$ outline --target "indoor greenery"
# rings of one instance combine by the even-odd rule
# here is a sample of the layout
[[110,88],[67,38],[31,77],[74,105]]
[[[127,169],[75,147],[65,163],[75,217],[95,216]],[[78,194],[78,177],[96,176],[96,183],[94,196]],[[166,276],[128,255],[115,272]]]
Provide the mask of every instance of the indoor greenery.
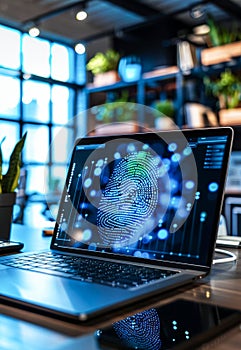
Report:
[[231,27],[229,28],[222,25],[216,22],[212,17],[208,17],[207,22],[208,25],[210,29],[209,33],[210,45],[213,46],[218,46],[231,43],[237,41],[241,40],[241,31],[238,27],[237,23],[233,22]]
[[[153,105],[153,109],[154,108],[160,113],[157,113],[157,117],[164,116],[171,117],[169,118],[174,118],[175,114],[175,107],[173,101],[166,99],[167,100],[163,100],[155,101]],[[161,112],[161,116],[160,114]]]
[[95,75],[113,70],[117,71],[118,65],[120,58],[120,54],[116,51],[112,49],[108,49],[105,53],[97,52],[96,55],[89,60],[86,66],[87,70],[92,72],[93,75]]
[[21,139],[17,142],[11,154],[10,158],[7,172],[3,176],[2,171],[2,165],[3,161],[2,152],[2,143],[4,142],[5,138],[5,136],[2,140],[0,144],[0,194],[3,193],[9,193],[13,192],[17,188],[20,174],[21,158],[21,154],[25,141],[27,133],[25,133]]
[[130,102],[128,90],[123,90],[120,96],[115,98],[115,102],[110,102],[106,101],[106,103],[102,105],[96,107],[96,120],[104,123],[117,122],[122,122],[133,121],[135,117],[135,112],[136,110],[135,103]]
[[206,88],[206,93],[210,94],[219,99],[220,108],[233,108],[237,107],[240,101],[241,91],[241,79],[233,73],[230,69],[227,69],[221,73],[218,78],[212,79],[206,75],[204,78],[204,84]]

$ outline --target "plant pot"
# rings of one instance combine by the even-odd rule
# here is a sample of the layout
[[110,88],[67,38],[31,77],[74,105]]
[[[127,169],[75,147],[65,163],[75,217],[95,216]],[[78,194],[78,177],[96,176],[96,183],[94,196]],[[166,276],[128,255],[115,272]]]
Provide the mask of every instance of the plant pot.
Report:
[[120,79],[120,78],[117,71],[108,71],[108,72],[96,74],[94,77],[93,84],[96,86],[101,86],[110,85],[115,83],[121,80]]
[[9,240],[10,238],[12,220],[13,208],[16,198],[16,193],[14,192],[12,193],[4,193],[0,194],[0,240]]

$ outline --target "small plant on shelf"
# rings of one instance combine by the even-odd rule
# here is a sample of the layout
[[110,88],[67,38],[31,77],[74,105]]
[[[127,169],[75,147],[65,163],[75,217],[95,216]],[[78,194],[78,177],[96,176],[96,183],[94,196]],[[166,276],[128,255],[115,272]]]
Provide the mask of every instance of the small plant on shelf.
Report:
[[209,16],[207,20],[207,23],[210,29],[209,34],[208,36],[210,41],[209,44],[211,46],[218,46],[227,44],[241,40],[241,31],[236,22],[233,23],[231,28],[226,27],[216,22],[213,18]]
[[154,108],[158,111],[157,116],[158,117],[160,117],[160,113],[162,117],[162,115],[170,118],[174,118],[175,114],[175,109],[173,101],[169,100],[162,100],[158,101],[155,101],[153,105]]
[[89,60],[86,66],[87,70],[92,72],[93,76],[98,74],[107,72],[112,70],[117,71],[118,64],[120,59],[120,54],[116,51],[112,49],[108,49],[105,53],[97,52],[96,55]]
[[210,94],[219,99],[219,108],[224,108],[228,109],[237,107],[239,105],[241,96],[241,79],[233,73],[230,69],[226,69],[226,70],[222,72],[218,78],[212,79],[206,75],[204,78],[204,84],[206,88],[206,94]]

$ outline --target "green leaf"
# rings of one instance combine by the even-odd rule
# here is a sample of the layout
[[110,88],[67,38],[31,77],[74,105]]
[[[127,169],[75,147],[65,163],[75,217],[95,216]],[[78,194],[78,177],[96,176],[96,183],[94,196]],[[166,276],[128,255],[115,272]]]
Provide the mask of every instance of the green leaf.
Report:
[[2,151],[2,146],[1,148],[3,141],[4,143],[4,141],[6,137],[4,137],[0,143],[0,193],[2,193],[2,176],[3,178],[2,173],[2,164],[3,160]]
[[21,161],[21,154],[25,141],[27,133],[26,132],[20,140],[19,140],[15,146],[10,158],[8,172],[3,176],[2,181],[2,192],[6,193],[13,192],[16,188],[18,184],[19,173],[20,169]]

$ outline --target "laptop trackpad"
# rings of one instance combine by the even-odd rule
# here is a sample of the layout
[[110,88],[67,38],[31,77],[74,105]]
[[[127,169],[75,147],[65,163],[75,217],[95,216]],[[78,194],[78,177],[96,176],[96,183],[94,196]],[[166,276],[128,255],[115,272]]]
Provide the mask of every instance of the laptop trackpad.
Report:
[[118,289],[92,283],[77,281],[60,277],[47,275],[30,271],[23,270],[5,267],[6,268],[1,270],[1,294],[12,299],[16,299],[29,304],[33,303],[35,305],[60,312],[68,313],[74,315],[83,315],[87,313],[96,311],[99,309],[107,307],[112,304],[126,299],[129,293],[123,293],[123,290],[118,290]]

